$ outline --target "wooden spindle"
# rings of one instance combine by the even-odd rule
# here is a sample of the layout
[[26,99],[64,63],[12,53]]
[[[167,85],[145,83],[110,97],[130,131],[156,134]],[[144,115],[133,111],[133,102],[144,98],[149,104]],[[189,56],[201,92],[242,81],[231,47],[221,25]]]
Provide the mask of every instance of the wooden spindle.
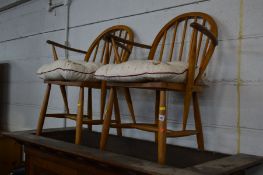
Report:
[[106,42],[106,46],[105,57],[103,63],[104,64],[108,64],[110,59],[109,52],[109,42]]
[[173,34],[172,42],[171,45],[169,57],[169,61],[172,61],[172,59],[174,47],[176,36],[178,26],[178,22],[177,24],[176,22]]
[[55,46],[52,45],[52,49],[53,57],[54,61],[58,60],[57,52],[56,51]]
[[[196,59],[197,57],[197,62],[198,64],[198,60],[201,47],[203,37],[203,33],[200,33],[200,35],[197,48],[197,52]],[[203,27],[204,25],[205,27],[206,21],[204,18],[202,25]]]
[[183,60],[182,59],[183,52],[184,48],[184,44],[186,33],[188,21],[188,18],[185,20],[183,33],[182,38],[180,50],[179,55],[179,61]]
[[[112,54],[113,47],[112,43],[108,43],[110,44],[109,55],[109,59],[111,56],[111,52]],[[115,36],[116,32],[114,32],[111,34]]]
[[202,66],[202,65],[205,60],[204,60],[207,50],[209,43],[209,38],[206,39],[205,47],[204,47],[201,59],[201,63],[200,66]]
[[113,48],[114,52],[115,55],[113,56],[115,57],[114,62],[118,64],[121,63],[121,60],[119,55],[118,52],[115,42],[113,38],[111,38]]
[[106,47],[107,43],[106,45],[107,41],[105,41],[104,44],[102,51],[101,60],[100,61],[102,64],[103,60]]
[[[121,56],[121,60],[123,58],[125,53],[124,49],[122,49],[120,54]],[[128,34],[127,36],[128,32],[125,32],[124,38],[126,41]],[[127,60],[123,60],[121,61],[125,61]]]
[[93,62],[95,62],[98,50],[100,43],[99,41],[96,47],[95,52],[93,58]]
[[164,49],[165,43],[167,32],[167,30],[166,30],[163,37],[161,49],[160,54],[159,61],[162,61],[162,58]]

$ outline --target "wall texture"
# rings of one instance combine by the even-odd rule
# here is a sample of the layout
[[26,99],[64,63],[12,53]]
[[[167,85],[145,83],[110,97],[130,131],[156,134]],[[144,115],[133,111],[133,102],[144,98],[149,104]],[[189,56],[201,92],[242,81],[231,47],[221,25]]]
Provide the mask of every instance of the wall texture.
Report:
[[[239,145],[241,153],[263,155],[263,119],[261,111],[263,104],[262,58],[263,52],[263,13],[262,9],[263,1],[259,0],[176,0],[168,0],[164,1],[156,0],[98,0],[94,1],[88,0],[73,0],[70,9],[70,27],[69,40],[71,46],[87,49],[91,41],[105,28],[117,24],[125,24],[134,29],[136,40],[142,42],[150,44],[157,33],[164,24],[174,17],[182,13],[192,11],[201,11],[209,14],[215,18],[219,28],[219,44],[207,71],[209,88],[200,95],[201,111],[205,137],[205,145],[208,150],[230,153],[237,153]],[[51,62],[51,48],[44,42],[48,39],[63,43],[65,38],[66,7],[61,7],[50,13],[47,9],[48,5],[47,1],[34,0],[12,9],[0,13],[0,63],[3,72],[1,76],[1,126],[11,130],[22,130],[35,128],[41,103],[43,97],[45,86],[35,73],[40,65]],[[144,121],[152,121],[153,110],[149,110],[153,105],[152,101],[153,92],[133,90],[132,94],[138,119]],[[169,105],[168,118],[169,126],[176,127],[181,124],[180,114],[182,113],[182,96],[169,92]],[[52,96],[48,110],[52,112],[63,111],[63,105],[58,88],[53,88]],[[194,137],[176,139],[169,139],[169,142],[192,147],[196,147]],[[126,130],[124,135],[152,140],[154,135],[144,132]],[[68,93],[72,110],[76,109],[78,89],[70,88]],[[45,127],[63,127],[63,122],[56,119],[48,119]],[[128,114],[125,102],[121,95],[122,116],[128,120]],[[146,56],[148,52],[135,49],[132,56],[136,58]],[[99,100],[94,100],[94,111],[98,116]],[[71,59],[82,59],[82,55],[71,54]],[[193,127],[193,120],[190,116],[189,127]],[[59,56],[64,58],[64,52],[60,49]],[[240,135],[237,127],[240,117]],[[98,97],[99,93],[95,91],[94,98]],[[68,120],[67,125],[74,124]],[[100,130],[100,126],[95,129]]]

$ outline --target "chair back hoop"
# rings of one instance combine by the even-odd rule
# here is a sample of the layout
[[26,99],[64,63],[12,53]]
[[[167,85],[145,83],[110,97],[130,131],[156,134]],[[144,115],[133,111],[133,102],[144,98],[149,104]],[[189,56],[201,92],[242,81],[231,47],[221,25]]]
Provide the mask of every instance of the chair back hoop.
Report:
[[193,68],[191,69],[199,68],[199,72],[198,75],[192,75],[197,78],[195,78],[195,82],[198,82],[201,78],[210,60],[215,48],[217,44],[218,31],[216,23],[212,17],[207,14],[200,12],[190,12],[178,16],[173,19],[164,26],[157,35],[153,42],[152,47],[149,53],[149,60],[156,60],[162,62],[177,61],[181,61],[188,62],[189,66],[193,63],[193,65],[187,69]]
[[127,40],[132,41],[134,40],[134,36],[133,32],[128,26],[122,25],[117,25],[109,28],[103,31],[93,42],[89,48],[85,56],[85,61],[102,62],[100,63],[107,64],[111,62],[114,63],[116,62],[116,57],[119,57],[119,61],[123,62],[128,60],[129,56],[133,46],[128,44],[123,44],[123,47],[120,47],[120,45],[116,45],[112,40],[107,37],[109,35],[113,35]]

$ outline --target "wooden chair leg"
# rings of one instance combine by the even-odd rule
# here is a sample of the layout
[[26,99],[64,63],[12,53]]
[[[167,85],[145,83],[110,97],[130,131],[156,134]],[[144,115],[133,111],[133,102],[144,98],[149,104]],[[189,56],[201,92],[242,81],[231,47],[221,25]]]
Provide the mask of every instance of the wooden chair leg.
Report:
[[66,90],[65,86],[61,85],[60,84],[60,88],[64,103],[64,104],[67,114],[69,114],[69,109],[67,97]]
[[136,122],[136,120],[133,107],[132,101],[130,93],[129,88],[124,88],[124,92],[125,96],[129,111],[131,115],[133,123],[135,124]]
[[[91,115],[93,115],[92,108],[92,88],[88,88],[88,119],[91,120],[92,120],[93,116]],[[92,131],[92,123],[91,123],[89,124],[88,125],[88,131]]]
[[184,97],[184,102],[183,117],[183,128],[181,129],[186,130],[186,126],[188,118],[190,106],[191,102],[192,94],[191,90],[186,90]]
[[103,150],[105,149],[106,144],[109,133],[110,126],[111,122],[112,112],[114,97],[114,90],[115,89],[111,88],[109,96],[109,100],[108,101],[107,106],[104,117],[103,123],[101,136],[100,141],[100,149]]
[[[159,118],[159,110],[160,96],[160,91],[158,90],[156,90],[155,103],[155,124],[159,125],[158,124]],[[155,132],[155,141],[157,144],[158,140],[158,134],[159,133]]]
[[39,115],[38,124],[36,132],[36,135],[40,135],[42,132],[43,127],[46,113],[48,105],[49,97],[50,96],[51,84],[48,84],[46,89],[44,98],[43,102],[41,106],[40,114]]
[[106,99],[107,92],[106,81],[102,81],[101,90],[101,95],[100,99],[101,97],[100,106],[100,118],[102,122],[103,119],[104,111],[105,107]]
[[[119,125],[121,124],[120,111],[118,101],[117,95],[117,91],[114,87],[113,91],[114,95],[114,108],[115,116],[116,124]],[[117,134],[118,136],[122,136],[122,131],[120,127],[117,127],[116,130],[117,130]]]
[[161,164],[165,164],[166,158],[166,138],[167,124],[166,107],[166,91],[160,91],[160,97],[159,110],[159,114],[158,119],[159,117],[158,126],[158,163]]
[[199,106],[198,98],[198,94],[196,92],[192,94],[193,98],[193,102],[194,114],[195,123],[195,127],[198,133],[196,134],[198,147],[199,150],[204,150],[204,142],[202,126],[200,111]]
[[76,129],[75,144],[79,144],[81,143],[82,131],[83,116],[84,94],[84,87],[80,87],[79,98],[79,100],[77,106],[77,114]]

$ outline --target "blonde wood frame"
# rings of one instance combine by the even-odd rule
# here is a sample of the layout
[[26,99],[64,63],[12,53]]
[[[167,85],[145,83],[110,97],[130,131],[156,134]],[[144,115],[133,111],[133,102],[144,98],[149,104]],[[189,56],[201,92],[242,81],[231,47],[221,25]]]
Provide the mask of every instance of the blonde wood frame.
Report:
[[[82,138],[82,125],[87,124],[90,131],[92,130],[92,125],[99,125],[103,123],[103,116],[105,105],[107,90],[107,85],[105,81],[92,82],[86,81],[44,81],[47,85],[46,91],[39,115],[38,126],[37,125],[36,135],[41,135],[45,119],[45,117],[64,118],[70,119],[76,121],[76,132],[75,143],[80,145]],[[114,39],[111,37],[118,33],[119,33],[118,38],[121,38],[131,42],[133,42],[133,31],[127,26],[121,25],[117,25],[107,29],[100,34],[93,42],[87,51],[82,50],[73,48],[48,40],[47,43],[51,44],[54,61],[58,60],[58,56],[56,51],[56,47],[66,49],[78,53],[85,54],[85,61],[95,62],[97,60],[104,64],[107,64],[111,62],[116,62],[116,60],[110,60],[111,56],[111,50],[114,49],[114,53],[113,58],[122,61],[127,61],[131,52],[133,45],[129,44],[118,43],[114,43]],[[50,95],[51,85],[59,85],[63,99],[64,105],[65,105],[66,113],[51,114],[47,114],[48,103]],[[65,86],[72,86],[79,87],[79,100],[77,106],[77,114],[70,113],[66,91]],[[92,89],[101,89],[100,106],[100,120],[94,120],[92,116]],[[88,102],[87,104],[88,114],[86,115],[83,114],[84,108],[84,88],[88,88]],[[128,87],[124,89],[127,96],[127,102],[129,106],[132,104]],[[120,117],[118,111],[115,111],[116,117],[116,121],[112,121],[120,124]],[[98,58],[98,50],[100,44],[103,45],[102,53],[100,58]],[[115,101],[115,110],[119,110],[118,103],[119,102]],[[121,129],[117,127],[118,134],[121,135]],[[135,118],[133,115],[132,117],[134,120]]]
[[[151,132],[155,132],[155,139],[158,144],[158,161],[161,165],[165,163],[166,155],[165,157],[166,149],[166,137],[181,137],[185,136],[196,135],[198,148],[204,151],[204,144],[201,117],[198,100],[198,92],[202,91],[204,86],[201,79],[217,44],[217,39],[218,33],[216,24],[212,17],[204,13],[198,12],[192,12],[180,15],[173,19],[164,26],[157,35],[151,46],[133,42],[133,45],[138,47],[150,49],[148,59],[151,60],[156,59],[162,62],[164,52],[166,36],[168,30],[174,27],[172,38],[172,45],[168,51],[168,61],[171,61],[173,57],[175,38],[180,36],[176,35],[178,25],[183,24],[183,31],[181,37],[181,46],[179,50],[178,60],[181,61],[183,53],[185,50],[185,40],[187,33],[187,28],[189,25],[192,29],[190,36],[190,46],[188,54],[188,68],[186,81],[182,83],[158,82],[153,82],[131,83],[127,82],[123,83],[113,82],[108,82],[108,86],[112,87],[107,107],[107,113],[105,113],[101,139],[100,142],[100,149],[105,149],[107,139],[110,126],[118,128],[133,128]],[[149,89],[156,90],[155,116],[155,120],[154,124],[142,123],[134,123],[112,124],[111,119],[111,113],[116,90],[119,87]],[[182,130],[176,131],[167,129],[167,119],[166,92],[170,90],[184,93],[184,102]],[[195,124],[195,130],[188,130],[186,127],[191,101],[193,99],[193,105]],[[157,48],[161,42],[161,49],[159,58],[155,56]],[[115,42],[128,43],[122,39],[115,38]],[[195,76],[195,71],[197,64],[199,68],[199,73]],[[203,47],[201,45],[203,40],[205,40]],[[201,55],[201,47],[203,49],[203,53]],[[188,22],[194,20],[190,23]]]

